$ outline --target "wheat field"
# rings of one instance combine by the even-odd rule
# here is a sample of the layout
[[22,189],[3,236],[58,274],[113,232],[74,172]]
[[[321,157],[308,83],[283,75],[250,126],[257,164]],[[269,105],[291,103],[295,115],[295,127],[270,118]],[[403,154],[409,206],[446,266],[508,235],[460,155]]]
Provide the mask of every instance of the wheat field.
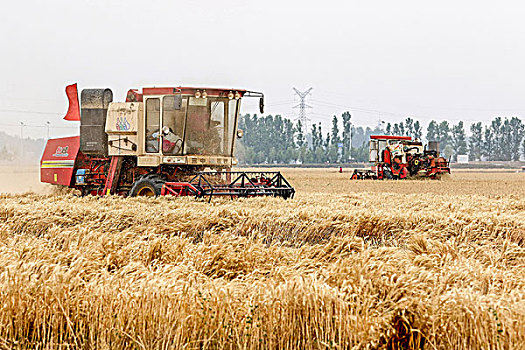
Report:
[[5,194],[1,196],[0,250],[0,348],[202,349],[525,349],[525,174],[498,172],[457,172],[442,181],[349,181],[350,172],[339,174],[335,169],[284,169],[284,173],[297,190],[296,198],[287,201],[277,198],[215,199],[210,203],[189,198],[79,198],[69,194]]

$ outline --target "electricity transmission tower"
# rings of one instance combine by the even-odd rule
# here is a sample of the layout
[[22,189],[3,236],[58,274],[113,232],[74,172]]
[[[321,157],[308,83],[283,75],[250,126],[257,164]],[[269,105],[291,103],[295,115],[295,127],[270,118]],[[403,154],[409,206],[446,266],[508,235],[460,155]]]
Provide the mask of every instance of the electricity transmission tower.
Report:
[[295,88],[292,88],[299,97],[300,101],[298,105],[297,105],[292,108],[299,108],[299,115],[297,119],[300,120],[304,130],[307,130],[307,123],[309,120],[306,115],[306,108],[312,108],[312,107],[306,104],[306,97],[311,94],[311,92],[313,88],[309,88],[309,89],[303,92],[302,92]]

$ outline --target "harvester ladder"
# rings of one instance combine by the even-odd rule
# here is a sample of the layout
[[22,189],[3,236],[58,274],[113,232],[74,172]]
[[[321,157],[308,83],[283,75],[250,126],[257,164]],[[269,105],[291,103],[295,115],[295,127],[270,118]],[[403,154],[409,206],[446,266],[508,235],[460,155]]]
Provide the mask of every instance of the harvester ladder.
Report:
[[121,168],[123,157],[119,156],[112,156],[109,171],[106,180],[103,195],[114,194],[117,186]]

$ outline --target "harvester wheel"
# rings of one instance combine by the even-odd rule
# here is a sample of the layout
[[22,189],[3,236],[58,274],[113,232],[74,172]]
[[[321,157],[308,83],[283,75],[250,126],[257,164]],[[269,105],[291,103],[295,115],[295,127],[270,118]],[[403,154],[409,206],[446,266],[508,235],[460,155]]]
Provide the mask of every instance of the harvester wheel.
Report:
[[394,178],[393,175],[392,171],[388,168],[384,168],[383,173],[384,178],[389,179],[389,180]]
[[141,177],[134,183],[130,191],[130,197],[142,196],[151,197],[156,196],[160,196],[162,187],[165,182],[161,177],[155,174],[149,174]]

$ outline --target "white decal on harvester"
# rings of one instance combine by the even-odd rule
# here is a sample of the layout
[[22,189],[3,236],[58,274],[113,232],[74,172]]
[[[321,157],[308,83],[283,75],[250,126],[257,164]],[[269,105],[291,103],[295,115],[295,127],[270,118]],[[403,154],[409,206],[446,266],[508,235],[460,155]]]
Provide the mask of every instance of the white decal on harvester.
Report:
[[55,152],[52,156],[55,157],[68,157],[69,153],[68,155],[69,146],[58,146]]

